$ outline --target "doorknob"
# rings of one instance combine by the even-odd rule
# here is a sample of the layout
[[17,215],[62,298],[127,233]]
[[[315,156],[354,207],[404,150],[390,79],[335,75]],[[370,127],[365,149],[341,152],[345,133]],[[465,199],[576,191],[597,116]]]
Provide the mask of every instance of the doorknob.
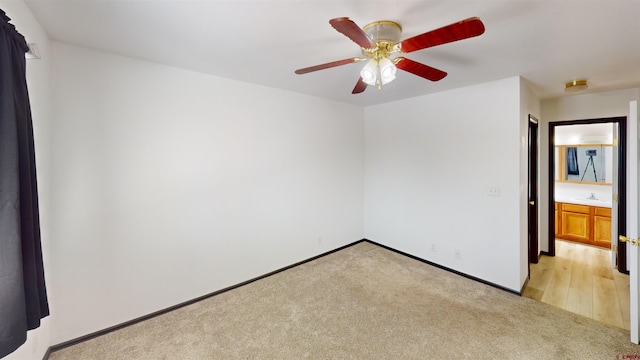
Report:
[[636,239],[629,238],[623,235],[619,235],[619,241],[622,242],[628,242],[633,246],[637,246],[637,244],[638,244]]

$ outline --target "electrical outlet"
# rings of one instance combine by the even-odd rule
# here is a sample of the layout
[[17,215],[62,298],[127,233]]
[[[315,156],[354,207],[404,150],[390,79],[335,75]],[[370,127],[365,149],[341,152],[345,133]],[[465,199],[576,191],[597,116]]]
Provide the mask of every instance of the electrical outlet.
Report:
[[487,190],[487,195],[492,196],[496,196],[496,197],[500,196],[500,188],[497,186],[489,186]]
[[461,259],[461,251],[457,249],[455,250],[454,251],[454,257],[457,259]]
[[317,239],[319,245],[321,245],[323,242],[323,237],[319,236]]
[[431,247],[431,251],[433,252],[437,252],[437,248],[435,244],[432,244]]

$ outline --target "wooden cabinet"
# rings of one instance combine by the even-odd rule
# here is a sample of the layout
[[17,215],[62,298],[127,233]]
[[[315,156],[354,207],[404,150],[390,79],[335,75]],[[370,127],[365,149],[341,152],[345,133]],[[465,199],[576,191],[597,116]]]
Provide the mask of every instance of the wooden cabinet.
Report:
[[601,247],[610,248],[611,244],[611,209],[591,206],[565,203],[556,203],[555,214],[556,212],[556,238],[584,243]]
[[561,234],[565,239],[583,242],[589,242],[591,238],[590,206],[563,203],[561,206]]
[[596,207],[593,219],[593,229],[594,227],[593,240],[596,246],[610,247],[611,239],[611,209],[607,208],[602,208]]

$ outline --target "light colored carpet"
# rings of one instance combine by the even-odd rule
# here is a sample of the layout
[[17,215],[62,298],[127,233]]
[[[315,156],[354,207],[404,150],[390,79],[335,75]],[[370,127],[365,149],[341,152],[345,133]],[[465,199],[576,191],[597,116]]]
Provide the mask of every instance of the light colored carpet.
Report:
[[362,242],[332,254],[149,320],[52,353],[50,360],[77,359],[406,359],[614,359],[640,353],[640,347],[629,342],[629,332],[467,279],[366,242]]

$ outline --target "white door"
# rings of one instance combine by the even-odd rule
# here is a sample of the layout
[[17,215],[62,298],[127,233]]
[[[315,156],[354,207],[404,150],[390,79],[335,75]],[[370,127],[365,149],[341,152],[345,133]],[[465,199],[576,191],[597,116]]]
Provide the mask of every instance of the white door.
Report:
[[640,344],[640,326],[639,322],[640,306],[638,296],[640,288],[639,284],[640,265],[639,250],[637,245],[639,228],[638,208],[639,202],[638,180],[640,165],[639,167],[638,144],[640,139],[638,129],[638,101],[631,101],[628,120],[628,145],[627,178],[628,182],[627,195],[627,237],[630,241],[626,242],[630,274],[630,327],[631,341],[636,344]]

